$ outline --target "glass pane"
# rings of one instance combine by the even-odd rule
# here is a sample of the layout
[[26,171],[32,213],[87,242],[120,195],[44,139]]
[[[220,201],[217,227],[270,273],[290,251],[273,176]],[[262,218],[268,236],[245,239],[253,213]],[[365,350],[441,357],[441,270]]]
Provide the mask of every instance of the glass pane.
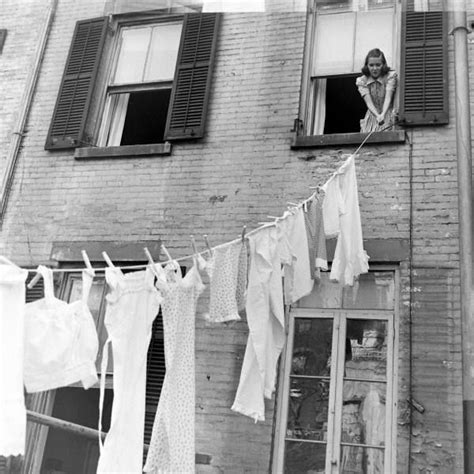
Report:
[[394,67],[393,59],[394,39],[394,23],[395,15],[394,8],[386,8],[382,9],[367,12],[360,12],[357,14],[355,56],[355,69],[360,70],[364,64],[365,58],[368,51],[374,48],[379,48],[384,52],[387,62],[390,67]]
[[395,293],[395,289],[394,272],[388,271],[381,271],[379,272],[371,272],[366,274],[360,275],[359,282],[352,287],[345,287],[343,293],[343,308],[360,309],[394,309]]
[[343,294],[343,286],[338,283],[330,281],[329,276],[329,272],[325,273],[321,273],[321,277],[319,282],[315,282],[312,292],[298,301],[297,306],[301,308],[329,308],[338,309],[342,308]]
[[142,27],[144,28],[123,29],[121,33],[121,42],[118,61],[113,82],[114,84],[135,83],[139,83],[143,81],[146,57],[152,31],[152,27]]
[[316,30],[314,48],[314,56],[312,72],[312,76],[321,76],[333,74],[340,74],[353,72],[354,46],[355,13],[351,12],[344,12],[346,13],[322,14],[317,16]]
[[285,460],[285,466],[284,470],[285,474],[322,474],[325,472],[326,452],[326,444],[319,444],[299,442],[286,441]]
[[347,319],[346,342],[346,351],[345,378],[358,378],[366,380],[385,380],[387,373],[387,321],[375,320]]
[[152,34],[150,55],[147,61],[145,76],[144,81],[152,81],[173,80],[181,34],[182,26],[181,22],[176,24],[166,24],[155,26]]
[[347,446],[341,446],[341,473],[346,474],[364,473],[365,474],[380,474],[384,472],[384,452],[382,449]]
[[296,379],[292,378],[291,383],[288,411],[288,417],[286,434],[286,438],[308,439],[312,440],[327,441],[328,402],[329,400],[329,381],[303,379],[299,378]]
[[330,367],[332,343],[333,323],[333,319],[295,318],[295,325],[292,364],[291,373],[295,375],[330,376]]

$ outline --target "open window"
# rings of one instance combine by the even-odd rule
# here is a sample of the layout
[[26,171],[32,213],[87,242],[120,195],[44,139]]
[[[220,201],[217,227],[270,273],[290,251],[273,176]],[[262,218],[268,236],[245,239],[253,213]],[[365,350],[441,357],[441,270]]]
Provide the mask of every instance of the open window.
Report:
[[[107,148],[133,146],[142,146],[161,144],[166,141],[203,138],[211,84],[212,69],[216,50],[219,13],[162,14],[154,13],[113,18],[109,21],[107,17],[77,22],[46,143],[45,150],[87,147]],[[93,128],[96,121],[99,125],[98,131]],[[107,57],[102,57],[102,50],[107,51]],[[149,151],[154,152],[160,148],[156,146]],[[115,31],[112,36],[106,33],[111,30]],[[90,104],[105,104],[97,107]]]
[[369,1],[367,11],[353,11],[353,2],[316,1],[312,24],[308,73],[307,96],[303,104],[305,118],[303,125],[305,135],[316,135],[346,133],[358,133],[360,129],[360,121],[365,115],[367,108],[355,85],[356,77],[361,75],[361,69],[364,64],[365,56],[370,49],[379,48],[384,52],[389,66],[394,69],[398,69],[398,30],[399,18],[396,0]]

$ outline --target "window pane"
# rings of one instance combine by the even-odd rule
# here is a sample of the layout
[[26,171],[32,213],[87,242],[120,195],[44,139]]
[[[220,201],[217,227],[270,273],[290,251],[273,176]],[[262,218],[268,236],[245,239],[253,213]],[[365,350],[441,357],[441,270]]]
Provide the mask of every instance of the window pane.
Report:
[[332,341],[333,323],[333,319],[295,318],[295,325],[292,364],[291,373],[295,375],[330,376],[330,362]]
[[333,74],[351,73],[353,69],[354,43],[355,17],[355,13],[351,12],[327,14],[321,14],[317,16],[313,66],[312,71],[312,76],[321,76]]
[[323,441],[327,441],[328,404],[329,398],[329,381],[316,380],[312,379],[292,378],[291,382],[288,411],[288,417],[286,435],[287,438],[292,438]]
[[384,450],[375,448],[354,447],[342,446],[341,449],[341,473],[345,474],[364,473],[384,473]]
[[394,37],[394,23],[395,13],[394,8],[383,8],[385,9],[375,10],[368,12],[361,12],[357,13],[355,56],[355,63],[354,68],[357,72],[362,68],[367,52],[374,48],[379,48],[384,52],[388,65],[394,67],[393,59]]
[[360,309],[394,309],[395,297],[395,288],[394,273],[389,271],[384,272],[371,272],[367,274],[360,275],[359,280],[359,284],[352,287],[345,287],[343,295],[343,308]]
[[322,474],[325,472],[326,454],[326,444],[319,444],[299,442],[286,441],[285,460],[285,474]]
[[385,380],[387,372],[387,322],[378,320],[366,320],[352,319],[347,321],[346,346],[345,378],[355,378],[367,380]]
[[343,292],[343,288],[340,284],[330,281],[329,276],[329,272],[325,273],[321,273],[321,278],[319,282],[315,282],[312,292],[308,295],[300,299],[297,304],[299,308],[327,308],[338,309],[342,308]]
[[121,33],[121,42],[118,61],[116,68],[113,84],[135,83],[139,83],[143,81],[144,72],[147,52],[149,46],[152,29],[150,26],[145,28],[123,29]]
[[145,76],[144,81],[161,81],[165,80],[169,81],[173,80],[181,35],[182,23],[176,24],[165,24],[154,27],[151,42],[151,48],[149,57],[147,61]]

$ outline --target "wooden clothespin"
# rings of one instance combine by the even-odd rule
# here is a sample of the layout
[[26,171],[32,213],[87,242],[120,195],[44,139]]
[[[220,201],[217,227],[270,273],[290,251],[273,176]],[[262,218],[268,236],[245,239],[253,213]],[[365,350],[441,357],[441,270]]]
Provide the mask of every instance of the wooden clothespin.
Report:
[[242,243],[244,243],[246,238],[246,229],[247,229],[246,225],[244,225],[242,230],[241,237]]
[[87,269],[92,276],[93,274],[94,276],[95,272],[92,266],[89,258],[86,251],[85,250],[81,250],[82,257],[83,259]]
[[161,244],[161,248],[170,262],[174,260],[173,259],[170,254],[166,248],[163,244]]
[[207,248],[210,255],[211,257],[213,254],[213,252],[209,242],[208,237],[207,235],[203,235],[204,240]]
[[114,268],[114,266],[111,260],[105,251],[103,251],[102,254],[103,257],[109,267]]
[[190,235],[192,246],[194,254],[198,254],[198,252],[194,236],[192,235]]
[[32,280],[28,283],[27,287],[28,289],[32,289],[36,284],[38,282],[42,275],[41,274],[37,269],[36,273]]
[[144,251],[148,259],[148,263],[152,266],[154,265],[154,262],[152,256],[147,247],[144,247]]

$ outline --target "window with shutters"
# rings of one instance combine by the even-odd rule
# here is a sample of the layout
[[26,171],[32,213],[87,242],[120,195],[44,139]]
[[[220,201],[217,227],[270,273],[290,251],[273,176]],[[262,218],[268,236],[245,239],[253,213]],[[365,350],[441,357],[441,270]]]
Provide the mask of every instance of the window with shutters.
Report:
[[[45,149],[77,148],[75,157],[80,158],[88,154],[82,149],[94,147],[106,157],[108,149],[120,154],[120,146],[141,154],[152,153],[161,149],[156,145],[171,141],[202,138],[204,133],[212,70],[216,50],[219,13],[190,13],[183,15],[134,15],[133,19],[120,16],[111,23],[112,36],[106,40],[108,18],[81,21],[77,22]],[[92,97],[102,105],[92,111],[90,106]],[[98,123],[97,130],[91,130],[90,123]],[[107,57],[102,58],[104,43]],[[102,82],[96,87],[98,76]]]
[[368,51],[377,48],[383,51],[389,67],[397,73],[398,79],[393,101],[392,117],[396,124],[373,134],[369,140],[375,142],[392,142],[405,141],[400,125],[433,125],[447,123],[446,57],[445,20],[442,11],[423,12],[416,11],[413,0],[368,0],[361,2],[338,0],[314,0],[308,23],[300,111],[295,127],[296,136],[293,143],[294,147],[340,144],[359,144],[366,137],[361,134],[361,121],[367,113],[367,107],[355,83],[357,77],[362,75],[361,71]]
[[[99,456],[99,446],[97,440],[82,438],[64,431],[28,423],[27,444],[25,460],[25,473],[42,472],[46,473],[59,472],[95,472]],[[97,430],[99,413],[99,389],[98,385],[85,391],[79,383],[56,390],[29,395],[29,409]],[[154,321],[148,353],[144,437],[145,445],[150,442],[154,419],[165,374],[164,344],[163,337],[163,323],[160,313]],[[107,286],[103,274],[98,274],[94,279],[88,302],[89,307],[95,321],[99,338],[99,351],[96,364],[99,372],[102,350],[107,334],[104,322]],[[81,298],[82,286],[81,273],[67,273],[57,287],[57,292],[62,300],[75,301]],[[113,364],[110,357],[106,375],[106,385],[103,424],[103,429],[106,433],[109,428],[113,396],[112,392]],[[43,296],[40,283],[27,292],[27,299],[37,299]]]
[[326,273],[312,294],[299,301],[297,307],[290,308],[288,341],[281,364],[274,446],[273,471],[289,473],[383,473],[396,472],[395,453],[397,431],[396,414],[396,274],[392,271],[378,270],[361,276],[358,291],[330,282]]

